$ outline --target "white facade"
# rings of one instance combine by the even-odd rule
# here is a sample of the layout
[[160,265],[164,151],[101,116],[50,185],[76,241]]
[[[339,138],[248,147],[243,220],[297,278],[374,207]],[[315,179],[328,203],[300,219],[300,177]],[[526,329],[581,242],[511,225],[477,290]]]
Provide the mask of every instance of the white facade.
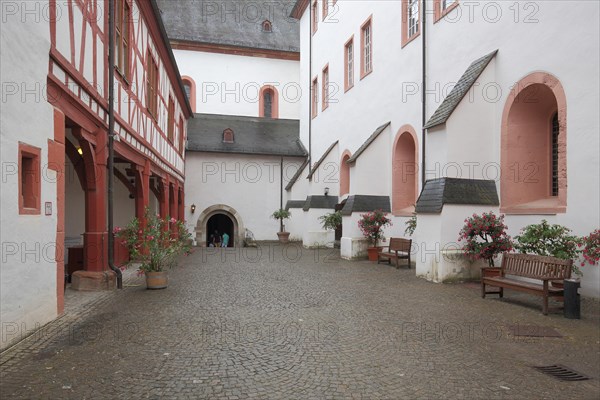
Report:
[[298,119],[302,94],[299,79],[299,61],[187,50],[173,50],[175,55],[181,74],[192,79],[196,87],[196,98],[195,111],[200,113],[234,115],[259,117],[259,97],[261,88],[265,86],[273,86],[277,91],[279,103],[279,118],[286,119]]
[[[334,158],[339,162],[344,150],[354,153],[376,128],[387,121],[392,123],[367,149],[350,168],[350,195],[388,195],[392,201],[394,141],[401,127],[410,125],[416,133],[419,193],[422,188],[421,178],[424,171],[427,179],[453,177],[495,180],[500,194],[502,118],[509,94],[517,82],[530,74],[542,72],[557,78],[565,92],[567,137],[566,154],[568,191],[566,212],[523,215],[508,214],[505,220],[513,237],[523,226],[545,220],[570,227],[575,235],[585,235],[600,226],[599,156],[597,150],[600,146],[599,93],[596,89],[599,84],[599,3],[587,1],[527,3],[494,2],[474,3],[461,2],[443,18],[434,22],[433,1],[426,1],[427,73],[427,100],[426,121],[430,118],[472,62],[498,49],[496,54],[445,123],[428,130],[426,141],[426,167],[422,172],[422,117],[421,113],[422,33],[402,47],[402,1],[361,2],[341,1],[329,5],[330,13],[323,22],[321,0],[318,4],[318,28],[309,47],[311,25],[309,7],[302,14],[300,26],[301,47],[300,80],[307,93],[311,79],[318,78],[319,98],[317,117],[309,119],[309,100],[301,102],[301,137],[305,144],[309,142],[309,122],[311,126],[311,157],[313,164],[333,141],[339,140]],[[499,207],[446,206],[441,215],[421,215],[414,238],[417,251],[456,242],[464,218],[478,210],[500,212]],[[428,254],[416,254],[417,274],[439,281],[465,277],[461,267],[440,265],[426,261]],[[361,25],[371,17],[373,71],[361,79]],[[346,246],[360,246],[360,232],[347,224],[356,224],[358,216],[345,217],[341,253],[348,257],[361,251]],[[354,42],[354,86],[344,92],[344,46],[351,37]],[[584,267],[583,294],[600,297],[600,281],[597,267]],[[327,108],[322,110],[322,69],[328,65],[331,97]],[[405,217],[394,216],[394,225],[385,234],[403,236]],[[567,33],[560,26],[572,26]],[[315,192],[308,187],[307,194]]]
[[[38,55],[47,54],[50,43],[48,25],[35,22],[33,18],[14,17],[8,17],[0,25],[2,86],[2,105],[0,145],[0,153],[2,164],[2,187],[1,194],[2,214],[0,223],[2,247],[0,278],[2,289],[0,293],[0,317],[2,328],[0,348],[4,348],[13,342],[21,339],[57,316],[57,275],[55,258],[57,229],[57,215],[56,211],[57,197],[56,172],[48,168],[48,141],[54,138],[52,107],[46,102],[44,85],[48,71],[48,59]],[[18,198],[20,177],[18,154],[19,141],[40,149],[41,183],[41,200],[42,212],[38,215],[20,215]],[[46,216],[44,208],[46,201],[52,204],[52,215]],[[22,111],[27,104],[27,112]]]
[[[302,163],[302,158],[283,158],[283,175],[281,175],[281,157],[201,152],[188,152],[186,159],[186,200],[185,214],[188,228],[197,241],[199,246],[205,245],[206,235],[206,225],[208,218],[216,213],[224,213],[231,218],[238,229],[237,235],[234,239],[234,245],[238,246],[245,236],[245,230],[249,229],[253,234],[255,240],[277,240],[276,234],[279,230],[279,221],[272,218],[272,213],[280,208],[280,194]],[[195,205],[195,213],[191,212],[191,204]]]

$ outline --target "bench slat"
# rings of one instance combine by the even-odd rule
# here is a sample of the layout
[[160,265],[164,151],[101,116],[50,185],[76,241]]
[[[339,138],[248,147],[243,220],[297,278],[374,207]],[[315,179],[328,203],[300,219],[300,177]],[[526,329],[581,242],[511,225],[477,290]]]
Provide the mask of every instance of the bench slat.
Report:
[[[563,260],[551,257],[541,256],[526,254],[512,254],[504,253],[502,260],[501,269],[499,277],[483,277],[481,281],[482,283],[482,298],[487,294],[498,294],[503,298],[503,288],[512,289],[543,296],[543,305],[542,310],[544,314],[547,314],[548,306],[548,296],[562,296],[563,292],[563,288],[554,288],[549,285],[549,281],[554,280],[558,281],[569,279],[571,275],[573,260]],[[542,281],[543,284],[526,282],[509,277],[511,276],[528,278]],[[486,292],[485,285],[495,286],[501,288],[496,292]]]

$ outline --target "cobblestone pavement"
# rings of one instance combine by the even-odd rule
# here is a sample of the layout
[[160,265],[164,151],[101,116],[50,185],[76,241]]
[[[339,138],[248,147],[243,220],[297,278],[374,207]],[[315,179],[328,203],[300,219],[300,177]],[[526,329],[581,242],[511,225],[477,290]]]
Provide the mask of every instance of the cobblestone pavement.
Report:
[[[542,316],[539,298],[507,291],[504,299],[481,299],[477,284],[436,285],[415,277],[414,270],[398,269],[381,264],[342,261],[334,250],[301,250],[296,246],[268,245],[258,249],[203,249],[184,259],[181,267],[171,271],[169,288],[161,291],[146,291],[143,279],[130,273],[125,290],[100,294],[70,293],[67,300],[71,304],[66,314],[1,355],[1,399],[182,398],[236,399],[257,398],[280,399],[438,399],[463,398],[486,399],[536,399],[549,398],[594,399],[600,397],[600,308],[597,301],[585,301],[582,320],[567,320],[559,313]],[[543,374],[531,367],[561,364],[593,378],[582,382],[564,382]],[[515,337],[506,326],[518,324],[556,329],[563,337]]]

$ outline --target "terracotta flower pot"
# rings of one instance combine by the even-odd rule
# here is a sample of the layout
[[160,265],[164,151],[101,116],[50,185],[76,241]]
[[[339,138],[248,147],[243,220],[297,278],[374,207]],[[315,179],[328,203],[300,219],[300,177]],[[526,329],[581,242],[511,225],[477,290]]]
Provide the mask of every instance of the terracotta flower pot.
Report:
[[277,233],[279,240],[280,243],[288,243],[289,241],[290,232],[277,232]]
[[155,290],[156,289],[165,289],[168,285],[168,276],[166,271],[162,271],[158,272],[145,272],[146,279],[147,289]]
[[368,256],[368,260],[371,261],[377,261],[378,259],[378,253],[382,251],[382,247],[369,247],[368,249],[367,247]]

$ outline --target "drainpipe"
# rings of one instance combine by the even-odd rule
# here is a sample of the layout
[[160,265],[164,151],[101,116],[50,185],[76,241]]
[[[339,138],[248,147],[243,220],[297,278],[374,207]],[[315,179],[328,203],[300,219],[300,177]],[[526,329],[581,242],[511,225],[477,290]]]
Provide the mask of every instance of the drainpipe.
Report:
[[308,5],[309,11],[309,66],[308,70],[309,86],[309,107],[308,112],[309,116],[308,120],[309,124],[308,129],[309,138],[308,149],[308,157],[309,177],[312,172],[312,96],[314,95],[312,92],[312,38],[313,34],[312,29],[312,18],[313,20],[312,11],[312,3],[310,0]]
[[114,173],[114,128],[115,124],[114,111],[114,18],[114,0],[109,0],[109,22],[108,65],[108,112],[109,116],[108,139],[108,236],[108,263],[110,268],[115,272],[117,279],[117,285],[118,289],[122,289],[122,271],[114,265],[114,236],[113,231],[114,227],[113,214],[113,210],[114,206],[113,201]]
[[427,29],[426,18],[427,13],[426,10],[426,1],[421,1],[422,11],[422,85],[422,147],[421,170],[421,176],[422,190],[425,184],[426,178],[425,170],[426,166],[426,135],[427,131],[424,127],[426,123],[426,88],[427,90],[426,81],[426,64],[427,60],[426,53],[427,46],[426,45],[426,33]]
[[[283,159],[283,155],[280,160],[280,210],[283,209]],[[280,232],[284,231],[283,223],[283,219],[280,219]]]

